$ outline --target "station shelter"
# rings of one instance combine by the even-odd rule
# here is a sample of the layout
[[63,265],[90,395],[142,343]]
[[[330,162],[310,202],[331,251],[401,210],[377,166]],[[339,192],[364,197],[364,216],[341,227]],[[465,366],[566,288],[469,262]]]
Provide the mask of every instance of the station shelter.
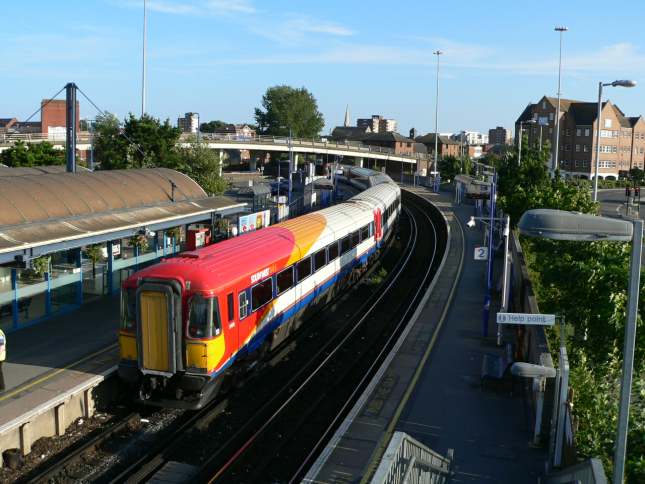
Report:
[[15,331],[66,311],[70,311],[93,298],[116,293],[123,280],[136,270],[183,250],[187,241],[194,245],[206,227],[213,227],[219,218],[246,211],[245,204],[223,196],[210,197],[192,178],[171,169],[157,168],[68,173],[64,171],[30,168],[1,168],[0,173],[0,328],[7,332]]

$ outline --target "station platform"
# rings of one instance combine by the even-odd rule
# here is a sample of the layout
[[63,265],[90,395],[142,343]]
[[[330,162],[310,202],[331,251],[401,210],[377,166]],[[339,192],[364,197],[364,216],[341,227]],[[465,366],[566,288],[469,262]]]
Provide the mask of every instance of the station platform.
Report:
[[547,455],[547,449],[532,447],[532,418],[521,395],[511,395],[508,391],[482,390],[480,383],[483,356],[487,353],[503,353],[503,349],[496,347],[494,324],[490,324],[488,338],[482,337],[482,319],[487,262],[473,260],[474,247],[482,244],[482,230],[468,230],[465,224],[473,213],[473,207],[453,205],[448,194],[434,194],[424,188],[410,189],[429,199],[442,211],[450,226],[451,239],[448,253],[438,278],[416,320],[401,338],[362,396],[307,474],[304,483],[364,482],[375,473],[391,438],[397,431],[405,433],[441,456],[454,455],[449,482],[506,483],[535,483],[544,472]]
[[84,305],[70,313],[58,316],[38,324],[7,335],[7,359],[3,366],[6,389],[0,393],[0,452],[12,448],[20,448],[24,454],[29,453],[32,442],[43,436],[61,435],[72,421],[80,416],[91,417],[95,395],[91,394],[94,389],[116,370],[118,359],[117,339],[119,311],[119,296],[106,296]]

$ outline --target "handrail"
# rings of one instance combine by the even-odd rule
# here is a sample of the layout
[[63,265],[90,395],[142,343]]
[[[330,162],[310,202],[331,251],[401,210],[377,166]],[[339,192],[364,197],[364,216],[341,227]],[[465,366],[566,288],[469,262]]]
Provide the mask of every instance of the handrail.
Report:
[[428,482],[443,484],[451,474],[451,466],[453,459],[452,448],[448,452],[448,457],[440,455],[404,432],[396,431],[392,437],[383,457],[372,479],[370,484],[411,483],[424,483]]
[[[293,138],[277,136],[261,135],[246,136],[235,134],[202,133],[198,134],[202,141],[213,142],[230,142],[242,144],[272,144],[289,146],[308,147],[330,149],[338,149],[368,153],[388,154],[399,157],[420,160],[430,159],[426,153],[415,153],[411,154],[397,153],[391,148],[365,144],[358,141],[354,142],[348,141],[341,142],[330,140],[324,137],[314,138]],[[41,142],[46,141],[54,143],[64,143],[67,136],[63,133],[0,133],[0,145],[11,145],[17,142]],[[82,131],[77,133],[77,143],[91,143],[93,139],[93,132]],[[196,135],[185,133],[180,136],[180,142],[185,142]]]

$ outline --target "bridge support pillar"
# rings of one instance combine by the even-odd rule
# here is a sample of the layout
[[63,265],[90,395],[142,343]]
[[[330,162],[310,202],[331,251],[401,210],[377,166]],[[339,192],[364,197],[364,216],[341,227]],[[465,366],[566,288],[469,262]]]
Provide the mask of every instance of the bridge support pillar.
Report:
[[362,168],[363,166],[363,158],[356,158],[355,165]]
[[222,169],[224,157],[224,150],[219,149],[219,163],[218,174],[221,178],[222,174]]

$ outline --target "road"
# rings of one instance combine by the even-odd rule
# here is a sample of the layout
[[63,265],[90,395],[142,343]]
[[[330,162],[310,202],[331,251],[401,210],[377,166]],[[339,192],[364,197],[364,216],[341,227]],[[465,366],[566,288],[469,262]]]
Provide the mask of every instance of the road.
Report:
[[[598,199],[601,205],[601,214],[610,217],[621,217],[621,215],[625,215],[625,202],[626,200],[624,187],[619,189],[604,189],[598,190]],[[645,209],[642,213],[645,214]]]

